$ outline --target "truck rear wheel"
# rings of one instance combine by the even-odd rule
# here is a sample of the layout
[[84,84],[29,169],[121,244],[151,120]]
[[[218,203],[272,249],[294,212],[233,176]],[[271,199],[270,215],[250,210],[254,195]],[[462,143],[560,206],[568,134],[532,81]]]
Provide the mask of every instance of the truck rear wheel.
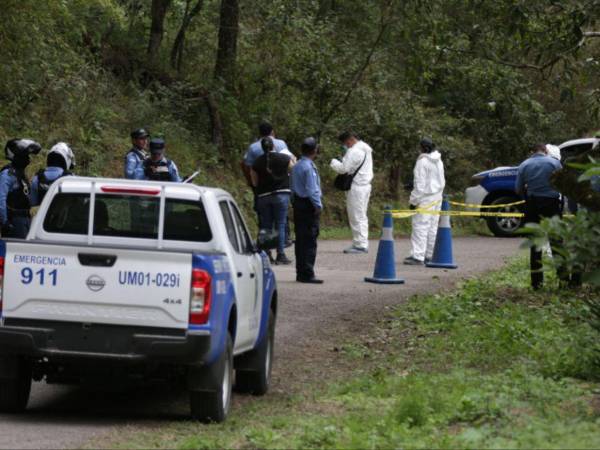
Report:
[[[517,232],[524,223],[524,219],[519,217],[486,217],[487,226],[492,233],[497,237],[513,237],[517,236]],[[524,209],[521,205],[514,205],[499,208],[485,209],[484,212],[515,213],[522,213]],[[517,202],[521,199],[519,197],[503,196],[492,201],[489,205],[494,205],[509,204]]]
[[190,368],[190,405],[192,418],[206,423],[213,422],[221,423],[226,419],[230,409],[231,403],[233,378],[234,374],[233,369],[233,343],[230,335],[228,334],[224,350],[217,361],[207,367]]
[[241,367],[236,370],[236,390],[240,392],[249,393],[260,396],[266,394],[270,386],[274,349],[275,318],[272,309],[269,313],[268,329],[262,341],[256,349],[241,357]]
[[0,356],[0,411],[12,413],[24,411],[29,399],[32,380],[32,367],[30,362],[19,357],[15,356]]

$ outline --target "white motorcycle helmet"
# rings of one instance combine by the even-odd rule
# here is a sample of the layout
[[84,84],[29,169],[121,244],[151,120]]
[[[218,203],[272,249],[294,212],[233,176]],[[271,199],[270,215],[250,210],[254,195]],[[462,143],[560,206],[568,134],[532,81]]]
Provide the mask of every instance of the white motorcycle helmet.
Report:
[[48,166],[57,165],[58,161],[64,162],[64,166],[60,163],[64,170],[71,171],[75,166],[75,157],[73,152],[69,145],[63,142],[59,142],[52,147],[49,152],[47,158],[47,162]]

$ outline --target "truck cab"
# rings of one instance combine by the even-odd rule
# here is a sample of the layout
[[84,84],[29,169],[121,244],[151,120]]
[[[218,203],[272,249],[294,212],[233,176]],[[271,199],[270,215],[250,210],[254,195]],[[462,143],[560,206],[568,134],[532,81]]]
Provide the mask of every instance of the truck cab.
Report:
[[[524,209],[522,204],[513,204],[524,199],[515,192],[517,172],[518,167],[507,166],[481,172],[473,175],[471,185],[465,192],[465,203],[472,205],[470,211],[479,211],[478,205],[508,205],[492,209],[490,211],[506,213],[522,213]],[[512,237],[516,235],[517,230],[525,224],[521,217],[487,217],[486,221],[489,229],[496,237]],[[559,146],[562,162],[593,149],[600,152],[600,137],[571,140],[563,143]]]
[[0,411],[17,411],[25,409],[32,380],[54,383],[104,383],[118,373],[118,380],[156,378],[187,384],[192,417],[205,421],[223,421],[229,412],[234,376],[239,390],[261,394],[266,393],[270,381],[277,302],[275,278],[266,255],[258,250],[232,197],[224,190],[185,184],[124,180],[66,177],[52,185],[33,221],[27,240],[0,240],[0,250],[2,294],[0,300]]

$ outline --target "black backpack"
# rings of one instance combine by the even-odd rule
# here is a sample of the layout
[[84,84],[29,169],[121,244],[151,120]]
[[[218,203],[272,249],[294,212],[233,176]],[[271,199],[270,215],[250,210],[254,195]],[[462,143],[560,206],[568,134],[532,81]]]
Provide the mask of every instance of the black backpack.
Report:
[[38,184],[37,188],[38,194],[38,199],[40,203],[44,198],[50,187],[56,180],[63,177],[72,175],[72,173],[65,170],[60,176],[53,180],[50,180],[46,177],[45,172],[46,169],[40,169],[37,173]]

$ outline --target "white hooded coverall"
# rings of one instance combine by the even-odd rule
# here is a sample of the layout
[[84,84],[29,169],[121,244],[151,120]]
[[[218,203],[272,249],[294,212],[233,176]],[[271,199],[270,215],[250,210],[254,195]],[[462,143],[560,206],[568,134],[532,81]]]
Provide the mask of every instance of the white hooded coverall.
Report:
[[349,222],[353,237],[353,246],[357,248],[368,249],[369,243],[368,239],[369,233],[367,210],[371,192],[371,184],[373,177],[373,168],[372,149],[366,142],[360,141],[347,150],[342,160],[333,159],[330,165],[333,170],[340,174],[353,174],[363,164],[359,171],[354,178],[350,190],[346,192],[347,211]]
[[[436,150],[430,153],[422,153],[417,160],[414,170],[414,186],[410,196],[410,204],[420,208],[424,208],[436,211],[440,210],[445,184],[444,168],[440,153]],[[439,219],[439,215],[425,214],[415,214],[412,218],[412,228],[411,241],[412,251],[411,256],[416,259],[422,261],[426,258],[430,260],[433,254]],[[435,205],[430,206],[433,202],[439,202]]]

